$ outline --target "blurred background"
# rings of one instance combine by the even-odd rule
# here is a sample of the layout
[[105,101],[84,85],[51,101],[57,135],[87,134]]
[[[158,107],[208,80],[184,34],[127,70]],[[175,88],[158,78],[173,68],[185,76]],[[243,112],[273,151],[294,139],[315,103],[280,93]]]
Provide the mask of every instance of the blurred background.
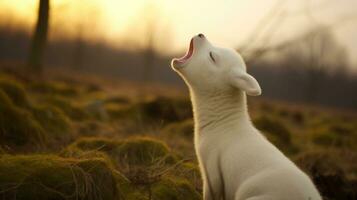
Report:
[[[250,70],[262,84],[264,91],[263,96],[297,102],[305,102],[353,109],[357,108],[356,86],[357,58],[353,55],[357,54],[357,23],[356,18],[357,2],[352,0],[279,0],[270,0],[263,3],[256,1],[243,1],[227,0],[223,2],[213,1],[177,1],[139,0],[131,2],[108,0],[103,1],[95,0],[80,1],[52,0],[49,6],[44,5],[43,16],[39,11],[39,2],[34,0],[1,0],[0,5],[0,59],[4,62],[29,62],[33,43],[39,42],[40,60],[41,69],[54,67],[76,70],[86,73],[93,73],[114,78],[123,78],[136,81],[162,83],[182,87],[184,83],[170,70],[169,61],[174,56],[181,56],[186,51],[190,38],[201,31],[215,44],[235,48],[244,55]],[[35,40],[36,27],[42,15],[43,30],[39,29],[38,36]]]
[[170,60],[174,57],[181,57],[186,51],[192,36],[202,32],[213,44],[234,48],[243,55],[248,67],[248,71],[256,77],[263,90],[262,96],[249,98],[249,108],[253,123],[271,141],[311,177],[326,200],[357,199],[357,0],[194,0],[137,0],[133,1],[115,0],[0,0],[0,199],[12,200],[31,199],[90,199],[191,200],[202,199],[201,181],[193,146],[193,126],[191,105],[186,87],[181,79],[170,69]]

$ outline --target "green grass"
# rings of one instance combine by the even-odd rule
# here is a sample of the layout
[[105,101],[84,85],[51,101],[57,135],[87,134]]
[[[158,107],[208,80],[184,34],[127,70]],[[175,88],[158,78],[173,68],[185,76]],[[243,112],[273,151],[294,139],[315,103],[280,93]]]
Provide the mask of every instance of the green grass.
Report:
[[28,111],[14,105],[9,97],[0,89],[0,140],[1,145],[5,146],[18,147],[30,146],[42,147],[46,142],[47,136],[40,124],[34,119]]
[[82,159],[62,158],[51,155],[12,156],[6,155],[0,156],[0,197],[3,199],[29,200],[33,199],[38,200],[59,199],[88,199],[111,200],[117,199],[118,193],[114,174],[113,170],[107,162],[103,159],[96,158],[92,159]]
[[30,91],[41,94],[54,95],[58,95],[72,97],[78,95],[79,95],[80,91],[74,86],[72,84],[72,86],[62,82],[39,82],[35,81],[30,83],[27,88]]
[[292,154],[297,153],[298,150],[294,144],[291,138],[291,132],[282,120],[266,116],[263,116],[258,118],[253,121],[255,126],[264,133],[267,138],[280,149],[284,149],[286,153]]
[[25,107],[29,106],[29,102],[28,99],[26,92],[22,84],[17,81],[13,79],[7,78],[1,78],[0,76],[0,88],[10,99],[13,103],[13,104],[21,107]]
[[[13,74],[9,75],[0,72],[0,199],[139,199],[188,200],[201,199],[202,182],[193,147],[193,126],[191,105],[189,99],[172,95],[162,96],[152,95],[148,97],[130,95],[123,92],[118,94],[108,89],[106,83],[76,80],[64,82],[53,77],[49,80],[40,81],[32,78],[19,79]],[[356,197],[357,170],[357,113],[346,112],[304,105],[295,105],[267,100],[249,99],[250,111],[254,124],[265,136],[311,176],[326,199],[352,199]],[[139,90],[134,87],[129,90]]]

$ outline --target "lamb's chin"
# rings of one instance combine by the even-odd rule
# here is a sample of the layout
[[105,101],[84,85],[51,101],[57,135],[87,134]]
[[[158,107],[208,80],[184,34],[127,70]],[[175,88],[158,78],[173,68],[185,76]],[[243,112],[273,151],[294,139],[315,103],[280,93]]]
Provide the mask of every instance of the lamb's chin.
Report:
[[172,68],[176,69],[174,70],[179,70],[183,68],[187,65],[188,62],[186,61],[187,62],[179,61],[181,60],[175,58],[175,59],[172,60],[171,63]]

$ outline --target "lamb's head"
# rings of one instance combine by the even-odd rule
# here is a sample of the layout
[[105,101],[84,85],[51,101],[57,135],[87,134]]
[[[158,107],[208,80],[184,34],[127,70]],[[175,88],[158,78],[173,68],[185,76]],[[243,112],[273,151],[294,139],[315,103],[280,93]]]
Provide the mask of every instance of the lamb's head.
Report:
[[172,68],[180,75],[191,89],[208,92],[211,91],[222,91],[236,89],[245,92],[249,95],[257,96],[261,94],[261,89],[256,79],[246,72],[246,66],[241,56],[233,49],[217,47],[211,44],[203,34],[198,34],[191,39],[188,51],[187,51],[186,55],[180,58],[174,58],[171,63]]

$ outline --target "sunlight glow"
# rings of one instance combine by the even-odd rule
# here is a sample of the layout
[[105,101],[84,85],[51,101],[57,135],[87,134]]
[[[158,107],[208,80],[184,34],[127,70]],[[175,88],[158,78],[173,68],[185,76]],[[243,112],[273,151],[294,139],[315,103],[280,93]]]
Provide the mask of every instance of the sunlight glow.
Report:
[[[87,39],[103,40],[115,46],[122,46],[134,48],[139,48],[145,46],[151,33],[157,49],[163,52],[169,52],[181,51],[186,48],[189,38],[198,33],[202,32],[217,43],[232,47],[236,47],[243,41],[248,38],[254,28],[259,21],[278,0],[265,0],[263,4],[260,0],[227,0],[223,1],[207,0],[137,0],[133,1],[115,0],[88,0],[84,1],[62,0],[51,0],[50,38],[65,37],[76,37],[79,33]],[[21,25],[31,33],[36,20],[38,0],[0,0],[0,24],[6,24],[10,26]],[[288,38],[300,32],[312,22],[304,16],[302,17],[292,17],[284,21],[282,28],[278,30],[274,39]],[[319,11],[315,15],[324,21],[329,21],[331,16],[336,12],[349,10],[340,3],[340,8],[335,6],[332,10],[324,13]],[[339,32],[339,38],[357,52],[357,45],[351,45],[350,39],[356,42],[355,38],[346,38],[356,34],[356,28],[353,28],[353,35],[350,28],[348,32]],[[286,0],[287,8],[292,9],[304,6],[303,1],[297,0]],[[348,5],[354,2],[350,0],[342,0]],[[323,0],[313,0],[313,4],[317,4]]]

